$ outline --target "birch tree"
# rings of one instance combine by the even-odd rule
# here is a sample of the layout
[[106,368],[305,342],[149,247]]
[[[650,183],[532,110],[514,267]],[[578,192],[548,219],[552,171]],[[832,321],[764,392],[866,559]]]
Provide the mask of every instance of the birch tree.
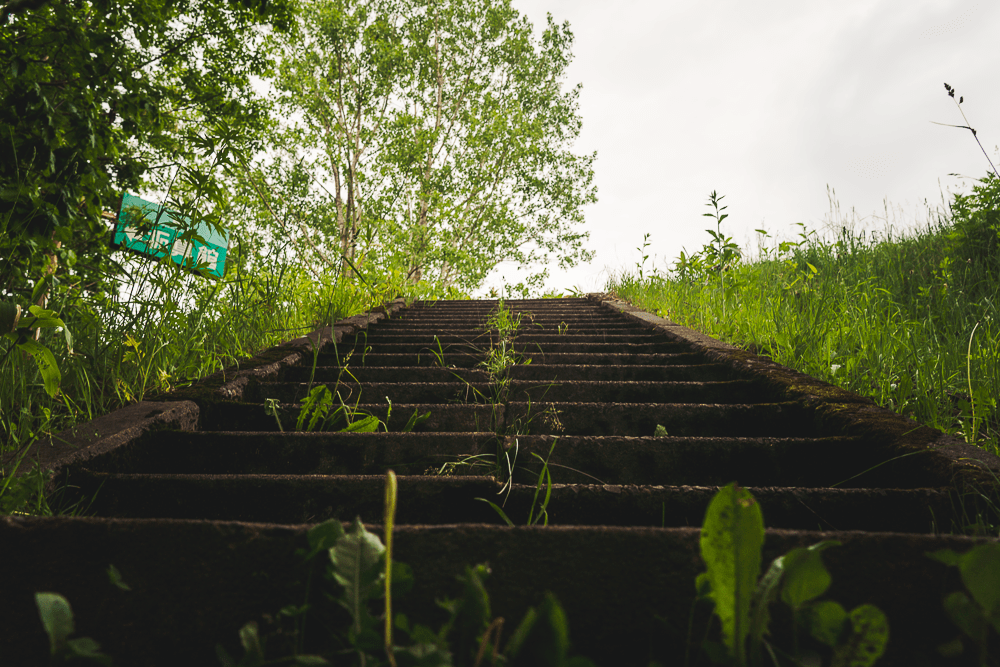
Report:
[[327,187],[338,207],[337,230],[330,230],[344,256],[404,267],[411,280],[429,279],[468,289],[477,288],[500,261],[533,268],[536,284],[546,273],[545,265],[553,258],[565,267],[592,257],[584,247],[583,206],[597,200],[592,171],[596,154],[576,155],[571,148],[582,126],[577,110],[580,85],[564,89],[565,70],[571,59],[572,34],[567,24],[558,25],[550,17],[538,40],[530,23],[505,0],[313,0],[302,7],[305,39],[288,49],[281,81],[286,107],[301,118],[292,136],[302,152],[318,147],[313,163],[317,192]]

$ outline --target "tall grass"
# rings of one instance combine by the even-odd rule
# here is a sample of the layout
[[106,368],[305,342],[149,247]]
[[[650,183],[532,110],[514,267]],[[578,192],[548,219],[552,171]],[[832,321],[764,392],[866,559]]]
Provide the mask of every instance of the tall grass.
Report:
[[996,310],[1000,296],[1000,179],[990,175],[968,196],[956,195],[948,215],[935,210],[922,228],[901,236],[890,229],[879,232],[855,232],[846,224],[835,224],[836,235],[826,239],[802,226],[796,240],[772,243],[764,229],[754,257],[746,250],[743,262],[715,263],[713,243],[691,257],[682,256],[672,271],[647,274],[638,269],[611,276],[607,290],[632,303],[813,376],[868,397],[889,408],[1000,454],[1000,425],[995,397],[1000,396],[1000,319]]
[[92,293],[82,289],[57,290],[46,307],[58,313],[72,333],[73,347],[70,351],[61,332],[42,331],[41,342],[53,351],[62,377],[57,398],[47,394],[35,360],[4,338],[0,348],[0,513],[18,511],[44,514],[53,511],[39,493],[46,472],[36,469],[30,482],[13,482],[14,472],[30,470],[34,462],[26,455],[38,440],[146,397],[182,386],[253,356],[256,352],[402,295],[427,298],[442,292],[434,284],[409,285],[401,271],[378,275],[370,270],[367,279],[307,271],[299,264],[258,252],[254,258],[241,256],[239,246],[233,248],[235,260],[223,280],[206,279],[181,271],[172,264],[122,255],[118,289],[110,294]]

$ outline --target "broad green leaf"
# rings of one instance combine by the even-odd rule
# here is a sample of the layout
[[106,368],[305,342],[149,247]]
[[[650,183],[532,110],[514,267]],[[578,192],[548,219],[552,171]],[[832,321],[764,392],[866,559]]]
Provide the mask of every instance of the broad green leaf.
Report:
[[362,419],[349,424],[343,431],[346,432],[376,432],[380,423],[377,417],[370,415]]
[[512,667],[530,666],[563,667],[566,662],[569,643],[568,626],[564,612],[554,596],[547,592],[537,611],[530,609],[508,645],[508,657]]
[[702,557],[706,564],[713,597],[716,603],[715,612],[722,624],[724,642],[739,664],[745,664],[745,642],[750,626],[750,606],[760,569],[762,547],[764,540],[764,524],[760,507],[749,492],[732,483],[720,490],[710,503],[701,531],[700,544]]
[[241,644],[245,652],[245,656],[240,662],[241,667],[256,667],[264,663],[264,655],[258,632],[258,627],[256,623],[252,621],[246,624],[240,629],[239,633]]
[[846,610],[837,602],[829,600],[823,600],[809,605],[802,610],[801,614],[804,619],[804,624],[812,636],[821,642],[829,646],[836,646],[841,635],[848,617]]
[[55,311],[44,309],[37,305],[29,306],[29,313],[36,319],[30,323],[30,328],[35,329],[61,327],[66,327],[63,322],[57,315]]
[[22,349],[30,354],[35,360],[43,379],[45,391],[50,397],[55,398],[58,394],[61,375],[54,356],[50,350],[36,341],[30,338],[16,344]]
[[56,593],[46,592],[40,592],[35,594],[36,605],[45,631],[49,638],[51,655],[55,655],[63,650],[66,646],[68,637],[75,631],[73,615],[70,605],[64,597]]
[[380,574],[380,561],[386,549],[379,538],[366,530],[358,516],[348,531],[338,539],[335,545],[329,552],[334,569],[333,576],[345,589],[345,606],[352,615],[355,632],[361,632],[367,601],[375,595]]
[[[971,594],[984,620],[991,623],[1000,633],[1000,543],[979,544],[960,556],[949,549],[926,554],[931,558],[946,564],[958,567],[965,587]],[[952,599],[957,613],[962,613],[963,618],[970,619],[968,613],[958,611],[963,604],[953,593],[948,599]],[[978,640],[980,636],[969,635]],[[953,617],[957,625],[960,622]],[[965,626],[959,625],[965,632]]]
[[15,332],[20,317],[21,309],[19,305],[5,302],[0,302],[0,334],[5,334]]
[[129,591],[131,590],[130,586],[124,581],[120,572],[112,563],[108,568],[107,572],[110,582],[115,586],[122,590]]
[[930,552],[926,554],[928,557],[950,566],[959,566],[962,560],[962,556],[949,549],[944,549],[934,552]]
[[889,629],[888,622],[883,612],[873,605],[860,605],[851,611],[849,615],[851,633],[845,643],[839,645],[835,648],[831,667],[871,667],[884,652],[889,638]]
[[986,617],[992,619],[995,626],[1000,633],[1000,543],[989,543],[977,545],[963,555],[959,568],[963,582],[975,601],[983,611]]
[[100,644],[91,638],[86,637],[67,640],[67,647],[70,656],[75,657],[84,658],[92,662],[110,666],[113,663],[111,657],[100,652]]
[[765,574],[757,584],[751,603],[749,636],[751,644],[751,658],[756,664],[758,660],[762,638],[769,633],[768,629],[770,621],[769,606],[776,598],[780,590],[780,585],[784,572],[784,557],[778,557],[773,561]]
[[822,562],[821,557],[822,551],[831,546],[837,546],[841,542],[834,540],[829,540],[808,547],[794,549],[785,555],[784,564],[785,573],[781,593],[782,600],[794,610],[800,609],[805,603],[822,595],[830,585],[832,578]]
[[416,408],[404,427],[402,432],[412,432],[415,427],[428,420],[431,416],[431,412],[429,411],[422,415],[418,414],[418,410]]
[[310,549],[305,558],[310,559],[321,551],[327,551],[335,545],[338,539],[345,534],[342,523],[336,519],[330,519],[314,526],[308,531],[307,536]]
[[[47,293],[52,280],[52,273],[46,273],[41,280],[37,282],[32,292],[30,301],[33,303],[38,303],[42,296]],[[32,306],[31,309],[40,309],[40,306]],[[34,310],[31,310],[31,311],[34,316]]]
[[945,611],[956,627],[977,643],[981,641],[986,634],[987,620],[982,611],[968,596],[965,592],[956,591],[945,597],[943,604]]

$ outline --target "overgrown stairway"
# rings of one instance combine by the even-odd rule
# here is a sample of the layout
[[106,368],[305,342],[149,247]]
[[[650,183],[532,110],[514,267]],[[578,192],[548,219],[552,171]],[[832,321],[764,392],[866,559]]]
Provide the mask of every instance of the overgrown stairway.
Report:
[[[880,606],[890,619],[892,638],[882,664],[936,664],[934,649],[957,634],[941,608],[942,591],[958,587],[957,574],[923,555],[937,548],[969,549],[976,539],[942,534],[965,528],[976,518],[975,493],[987,485],[997,462],[953,439],[876,407],[868,401],[598,294],[585,299],[395,303],[262,356],[249,368],[134,407],[133,412],[45,453],[54,463],[66,502],[87,498],[92,518],[4,519],[2,571],[23,573],[4,585],[3,638],[0,655],[26,656],[46,647],[29,597],[37,589],[60,591],[75,605],[80,633],[96,637],[124,664],[214,664],[214,642],[236,647],[236,631],[245,621],[266,619],[294,599],[295,554],[309,525],[332,518],[381,525],[387,468],[400,475],[395,554],[414,568],[416,586],[400,607],[418,618],[442,618],[433,598],[458,594],[455,578],[467,564],[490,562],[494,613],[514,623],[550,589],[566,608],[574,650],[601,665],[639,665],[683,659],[699,561],[698,528],[718,487],[737,480],[759,501],[768,529],[764,563],[792,548],[835,537],[843,545],[823,553],[835,581],[829,594],[849,608],[866,602]],[[127,594],[109,586],[103,571],[113,563],[134,588]],[[303,398],[325,394],[332,400],[327,411],[303,410]]]

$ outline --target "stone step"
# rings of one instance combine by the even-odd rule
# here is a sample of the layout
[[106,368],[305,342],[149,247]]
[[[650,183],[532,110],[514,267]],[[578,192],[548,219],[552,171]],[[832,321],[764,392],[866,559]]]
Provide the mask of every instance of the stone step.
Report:
[[[878,666],[934,664],[937,646],[957,637],[941,606],[943,596],[961,586],[957,571],[925,556],[940,548],[968,549],[987,540],[945,535],[994,523],[1000,459],[879,407],[870,401],[602,295],[567,300],[394,302],[274,348],[193,385],[99,418],[44,443],[33,452],[53,474],[46,491],[53,506],[82,508],[90,517],[8,517],[0,520],[0,567],[16,575],[1,579],[0,661],[35,665],[48,661],[48,645],[33,606],[34,591],[59,591],[74,605],[78,634],[95,637],[119,664],[216,664],[215,643],[240,656],[238,628],[253,619],[275,647],[279,609],[303,602],[307,574],[295,560],[309,525],[328,519],[361,519],[375,532],[382,520],[385,470],[399,474],[395,556],[415,570],[414,589],[393,608],[434,629],[446,619],[434,600],[458,593],[455,577],[468,565],[489,561],[493,614],[507,619],[506,634],[547,589],[557,595],[567,613],[574,652],[605,666],[681,665],[691,636],[704,636],[704,626],[688,629],[701,562],[698,529],[718,488],[735,481],[752,492],[768,526],[764,563],[792,548],[835,538],[844,543],[822,555],[835,581],[828,595],[849,607],[876,603],[890,618],[890,643]],[[378,432],[343,432],[347,419],[312,432],[295,430],[310,383],[326,384],[355,425],[378,423]],[[774,643],[790,646],[790,619],[775,605]],[[106,570],[113,563],[133,589],[129,594],[110,585]],[[498,321],[517,322],[516,330],[492,330]],[[483,498],[502,507],[513,528]],[[540,514],[549,525],[523,526]]]

